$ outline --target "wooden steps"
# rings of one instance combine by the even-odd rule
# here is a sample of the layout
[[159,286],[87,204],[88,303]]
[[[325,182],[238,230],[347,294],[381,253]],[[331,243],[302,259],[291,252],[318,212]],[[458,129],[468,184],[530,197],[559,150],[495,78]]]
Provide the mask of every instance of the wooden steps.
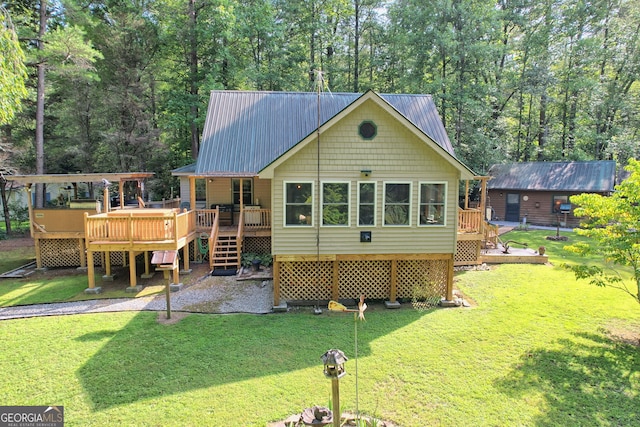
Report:
[[212,258],[212,269],[238,269],[240,264],[238,244],[236,236],[220,235],[217,240]]

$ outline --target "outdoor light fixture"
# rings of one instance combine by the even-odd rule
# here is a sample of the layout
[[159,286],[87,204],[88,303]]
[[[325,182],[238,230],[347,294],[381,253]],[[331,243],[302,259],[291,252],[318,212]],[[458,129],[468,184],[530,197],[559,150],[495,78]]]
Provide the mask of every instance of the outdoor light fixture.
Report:
[[368,177],[371,175],[372,171],[369,169],[364,169],[360,171],[363,176]]

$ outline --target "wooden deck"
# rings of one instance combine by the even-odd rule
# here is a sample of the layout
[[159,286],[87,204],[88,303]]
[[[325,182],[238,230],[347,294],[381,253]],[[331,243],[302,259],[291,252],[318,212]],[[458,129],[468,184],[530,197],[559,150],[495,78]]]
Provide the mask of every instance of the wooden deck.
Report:
[[[189,270],[189,242],[193,241],[197,234],[195,223],[196,219],[196,211],[185,211],[181,212],[177,209],[153,209],[144,209],[118,210],[94,215],[85,214],[84,219],[85,240],[86,244],[89,289],[95,288],[93,257],[93,252],[125,252],[129,253],[130,277],[130,286],[135,287],[137,283],[137,275],[135,265],[135,257],[142,252],[145,256],[145,274],[150,274],[149,252],[163,250],[176,250],[183,249],[185,253],[183,259],[184,269]],[[110,270],[109,257],[105,257],[107,261],[106,269],[109,276]]]

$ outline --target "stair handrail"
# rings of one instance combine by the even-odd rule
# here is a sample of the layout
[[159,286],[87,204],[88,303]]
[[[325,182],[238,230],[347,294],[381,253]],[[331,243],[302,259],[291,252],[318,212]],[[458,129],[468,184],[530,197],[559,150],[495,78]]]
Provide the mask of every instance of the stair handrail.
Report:
[[217,206],[214,211],[211,231],[209,235],[209,258],[210,268],[213,269],[214,256],[217,244],[219,231],[219,209]]
[[236,239],[238,250],[238,263],[237,268],[239,269],[241,264],[244,229],[244,209],[241,209],[239,215],[239,223],[237,231]]

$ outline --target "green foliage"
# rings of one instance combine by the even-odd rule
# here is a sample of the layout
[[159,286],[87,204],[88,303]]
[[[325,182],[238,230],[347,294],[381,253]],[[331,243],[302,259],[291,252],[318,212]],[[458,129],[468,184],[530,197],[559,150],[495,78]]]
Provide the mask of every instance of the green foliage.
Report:
[[625,281],[618,274],[606,275],[600,267],[576,266],[570,267],[579,278],[591,278],[591,283],[601,286],[608,285],[622,290],[630,295],[640,303],[640,162],[631,158],[626,169],[630,172],[630,176],[619,185],[611,196],[607,197],[595,194],[583,194],[571,197],[570,201],[578,207],[574,210],[574,215],[582,218],[580,229],[576,229],[576,234],[592,238],[592,243],[581,243],[567,246],[566,250],[583,255],[591,255],[596,254],[602,257],[605,262],[610,262],[616,265],[631,267],[633,274],[632,280],[635,289],[631,289],[626,286]]
[[273,262],[273,258],[271,254],[246,253],[242,253],[241,258],[241,265],[245,267],[251,267],[254,260],[260,260],[260,265],[266,266],[270,266]]
[[8,12],[3,5],[0,5],[0,126],[10,122],[21,107],[22,100],[27,94],[25,82],[27,76],[26,69],[24,64],[25,56],[20,45]]
[[[638,95],[639,40],[637,34],[640,11],[637,1],[595,2],[546,1],[526,3],[479,0],[444,1],[400,0],[385,3],[379,0],[274,1],[248,0],[121,2],[110,0],[101,3],[73,2],[48,2],[50,14],[43,51],[37,51],[38,3],[7,2],[30,66],[47,59],[46,117],[44,130],[46,172],[145,170],[155,172],[154,194],[169,194],[170,169],[192,163],[198,151],[210,89],[242,89],[307,91],[315,88],[314,71],[322,68],[329,91],[375,90],[382,93],[431,93],[459,158],[478,173],[484,173],[492,163],[501,161],[616,158],[623,162],[640,155],[637,137],[640,127],[640,103]],[[4,14],[0,51],[0,69],[16,72],[0,74],[0,123],[10,122],[11,145],[32,147],[36,91],[24,92],[25,71],[17,40]],[[32,150],[13,162],[25,171],[32,170],[38,156]],[[8,115],[26,94],[25,112],[11,120]],[[342,213],[334,210],[325,213],[332,223],[343,223]],[[15,79],[15,84],[4,84],[4,78]],[[7,45],[14,58],[3,51]]]

